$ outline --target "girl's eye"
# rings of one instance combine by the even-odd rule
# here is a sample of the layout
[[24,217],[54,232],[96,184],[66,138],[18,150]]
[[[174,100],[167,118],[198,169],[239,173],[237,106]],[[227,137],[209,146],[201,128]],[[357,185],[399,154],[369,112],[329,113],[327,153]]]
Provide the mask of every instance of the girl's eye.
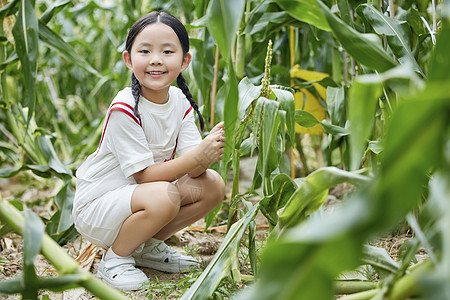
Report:
[[171,54],[174,52],[170,50],[166,50],[162,52],[165,54]]
[[148,50],[140,50],[139,53],[147,54],[150,53]]

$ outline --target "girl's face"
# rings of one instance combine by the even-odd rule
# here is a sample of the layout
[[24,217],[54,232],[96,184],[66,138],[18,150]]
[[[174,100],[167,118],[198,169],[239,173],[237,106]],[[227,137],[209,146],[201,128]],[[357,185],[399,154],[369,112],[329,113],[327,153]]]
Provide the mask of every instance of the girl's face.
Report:
[[187,68],[191,60],[191,55],[188,53],[184,54],[181,44],[176,34],[171,27],[162,23],[154,23],[146,26],[136,37],[131,48],[131,53],[123,51],[123,58],[128,68],[133,71],[141,86],[141,94],[147,99],[157,103],[165,103],[168,99],[168,91],[171,84],[178,76],[183,71]]

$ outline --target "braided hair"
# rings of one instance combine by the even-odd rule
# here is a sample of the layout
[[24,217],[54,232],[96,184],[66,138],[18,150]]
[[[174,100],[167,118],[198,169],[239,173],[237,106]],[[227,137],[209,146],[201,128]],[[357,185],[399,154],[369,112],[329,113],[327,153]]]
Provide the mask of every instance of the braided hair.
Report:
[[[126,49],[128,53],[130,53],[136,36],[148,25],[155,23],[162,23],[172,28],[179,39],[183,49],[183,53],[186,54],[189,52],[189,39],[188,34],[184,26],[176,17],[164,12],[153,11],[136,21],[132,26],[128,34],[126,42]],[[178,86],[186,97],[190,104],[197,113],[201,130],[204,130],[204,121],[197,105],[191,94],[184,78],[180,72],[177,78],[177,84]],[[131,84],[132,94],[135,100],[134,113],[138,117],[138,107],[141,91],[141,85],[133,72],[131,79]]]

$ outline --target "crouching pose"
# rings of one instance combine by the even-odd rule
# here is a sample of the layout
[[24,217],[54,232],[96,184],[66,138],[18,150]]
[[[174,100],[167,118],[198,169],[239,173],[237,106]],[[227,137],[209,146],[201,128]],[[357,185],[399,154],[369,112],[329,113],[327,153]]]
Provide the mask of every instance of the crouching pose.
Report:
[[[203,217],[216,207],[224,198],[225,189],[223,180],[215,171],[208,169],[209,165],[221,159],[224,147],[224,134],[223,123],[217,124],[203,141],[195,123],[194,109],[203,128],[203,119],[181,73],[188,67],[191,57],[187,32],[179,20],[167,13],[152,12],[140,19],[131,27],[126,42],[126,49],[123,53],[124,62],[132,72],[131,86],[119,91],[108,109],[100,143],[96,152],[90,155],[77,171],[77,181],[73,211],[74,224],[82,236],[94,244],[108,249],[102,257],[97,275],[111,286],[124,290],[134,290],[149,282],[148,278],[136,265],[168,272],[185,272],[198,264],[193,257],[180,254],[167,246],[163,241],[173,234]],[[171,85],[176,79],[178,88]]]

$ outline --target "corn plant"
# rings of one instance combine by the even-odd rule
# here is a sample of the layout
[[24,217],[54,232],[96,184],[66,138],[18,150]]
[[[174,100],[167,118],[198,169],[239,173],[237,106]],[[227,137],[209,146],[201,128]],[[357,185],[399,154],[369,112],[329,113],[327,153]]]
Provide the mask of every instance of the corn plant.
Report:
[[[129,82],[128,73],[119,59],[127,29],[141,15],[152,9],[163,9],[181,17],[190,31],[193,59],[187,73],[192,91],[198,98],[210,127],[220,120],[225,120],[226,149],[221,169],[224,180],[232,168],[233,180],[232,196],[228,201],[229,229],[223,244],[212,261],[185,295],[183,299],[202,299],[213,295],[222,280],[249,281],[253,276],[240,274],[238,256],[240,245],[246,242],[255,283],[234,298],[263,299],[329,299],[335,294],[350,294],[348,300],[388,296],[394,299],[417,296],[440,299],[448,298],[448,238],[444,231],[448,226],[448,151],[444,148],[448,141],[448,59],[445,53],[449,39],[447,18],[438,21],[439,13],[448,14],[448,3],[436,1],[387,1],[225,0],[104,2],[36,1],[15,0],[0,8],[0,62],[2,139],[0,177],[10,177],[30,170],[37,176],[56,178],[64,183],[54,199],[55,212],[46,225],[46,232],[61,244],[75,236],[70,217],[73,171],[97,145],[104,110],[117,90]],[[391,260],[384,251],[366,244],[399,222],[406,222],[416,235],[398,263]],[[302,152],[301,134],[295,132],[295,126],[323,128],[323,134],[313,140],[317,153],[326,157],[317,170],[311,170],[307,158],[302,159],[305,171],[300,178],[292,178],[292,147]],[[238,190],[240,158],[248,155],[258,155],[251,194],[258,193],[260,200],[254,205],[247,198],[248,192]],[[352,185],[354,190],[338,211],[324,218],[321,209],[331,187],[344,182]],[[55,286],[33,275],[29,261],[38,250],[31,248],[27,234],[25,276],[12,282],[19,293],[18,283],[33,287],[29,295],[35,296],[38,289]],[[356,268],[361,264],[370,264],[381,278],[378,282],[352,282],[335,279],[344,271]],[[297,89],[316,97],[326,113],[326,119],[318,118],[293,102]],[[271,227],[262,255],[255,248],[255,216],[260,210]],[[424,263],[409,267],[419,246],[425,246],[430,256]],[[330,75],[318,78],[295,76],[294,64],[300,65],[298,73],[315,71]],[[81,282],[77,276],[59,278],[62,289]],[[13,222],[2,215],[2,233],[16,228]],[[206,218],[208,227],[215,220],[220,207]],[[266,53],[269,40],[274,42]],[[35,219],[24,209],[28,219]]]
[[[439,241],[433,243],[436,228],[429,224],[440,223],[442,216],[435,217],[425,223],[425,227],[434,227],[427,237],[409,212],[416,208],[429,178],[429,172],[435,174],[430,182],[430,193],[435,197],[428,200],[432,205],[442,207],[442,200],[448,198],[447,183],[448,161],[444,163],[446,155],[443,147],[448,141],[448,92],[445,87],[437,91],[433,81],[424,82],[425,72],[428,66],[421,57],[413,54],[409,48],[420,40],[434,37],[434,33],[427,34],[421,26],[414,27],[413,41],[402,21],[389,18],[370,5],[360,5],[356,10],[363,20],[367,31],[386,36],[384,45],[373,40],[376,35],[362,34],[355,29],[365,30],[349,18],[350,6],[344,1],[338,1],[341,18],[331,13],[330,9],[319,0],[317,5],[308,1],[275,1],[297,19],[314,25],[323,30],[332,31],[337,41],[355,60],[362,75],[356,77],[345,97],[348,107],[349,130],[321,122],[304,111],[295,111],[295,122],[307,127],[321,123],[328,133],[337,137],[349,135],[350,172],[331,168],[322,168],[301,180],[293,180],[284,174],[276,174],[266,167],[278,155],[264,156],[264,150],[259,151],[258,165],[255,177],[267,175],[261,170],[269,170],[270,177],[263,185],[264,198],[253,207],[245,201],[246,213],[238,224],[248,223],[251,236],[252,226],[248,219],[254,215],[255,206],[261,209],[273,227],[262,257],[261,267],[254,285],[236,296],[237,299],[331,299],[334,292],[346,294],[359,292],[347,299],[367,299],[389,294],[394,300],[423,294],[440,300],[448,297],[448,289],[444,283],[448,278],[448,264],[441,268],[437,267],[448,260],[438,261],[444,251]],[[370,239],[396,224],[405,217],[418,236],[404,256],[400,265],[377,248],[364,246]],[[207,274],[217,274],[212,278],[202,276],[186,294],[183,299],[199,299],[212,293],[213,288],[230,270],[233,278],[240,279],[236,264],[236,245],[231,256],[223,249],[208,267]],[[356,186],[356,190],[350,198],[337,212],[324,219],[313,214],[324,202],[329,188],[341,182],[349,182]],[[381,282],[334,282],[340,273],[357,267],[361,262],[371,264],[382,278]],[[449,39],[444,28],[434,57],[445,64],[439,66],[433,61],[430,76],[439,82],[448,80],[448,76],[442,73],[449,61],[443,58],[443,50]],[[421,243],[430,249],[430,258],[409,270],[409,265]],[[240,102],[248,94],[259,94],[251,85],[240,91]],[[430,278],[443,277],[435,286],[438,290],[432,290]],[[261,132],[252,127],[255,138],[264,139]],[[409,15],[400,17],[418,18],[412,8]],[[227,237],[240,239],[233,229]],[[278,124],[275,117],[264,122]],[[335,88],[329,88],[330,93],[337,94]],[[429,217],[430,210],[425,209],[423,213]],[[239,165],[234,154],[233,164]],[[261,160],[267,164],[262,169]],[[363,165],[368,169],[359,170]],[[333,115],[331,106],[328,112]],[[380,111],[382,118],[377,117]],[[368,143],[371,138],[377,139]]]

